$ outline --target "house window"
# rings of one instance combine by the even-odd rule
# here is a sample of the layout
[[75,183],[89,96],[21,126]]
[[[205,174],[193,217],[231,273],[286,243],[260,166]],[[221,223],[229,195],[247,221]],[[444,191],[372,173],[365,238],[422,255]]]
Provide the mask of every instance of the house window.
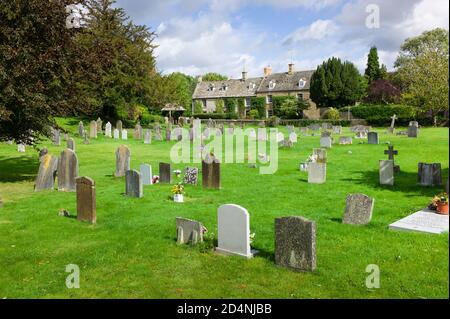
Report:
[[203,108],[205,109],[207,105],[207,100],[205,99],[202,100]]
[[297,94],[298,101],[303,101],[304,100],[304,96],[303,93],[298,93],[300,94]]
[[276,85],[277,84],[273,81],[270,81],[269,84],[269,89],[274,89]]
[[222,90],[225,91],[229,90],[228,89],[228,86],[225,84],[222,85]]
[[245,106],[246,108],[250,108],[251,106],[251,99],[250,97],[246,97],[245,100]]
[[249,91],[251,91],[255,89],[256,85],[257,84],[255,84],[251,82],[250,81],[248,88]]
[[266,104],[272,104],[272,95],[267,95],[266,98]]
[[214,85],[212,84],[210,84],[208,90],[209,91],[214,91],[215,89]]
[[306,80],[304,79],[300,79],[298,85],[300,88],[304,88],[306,84]]

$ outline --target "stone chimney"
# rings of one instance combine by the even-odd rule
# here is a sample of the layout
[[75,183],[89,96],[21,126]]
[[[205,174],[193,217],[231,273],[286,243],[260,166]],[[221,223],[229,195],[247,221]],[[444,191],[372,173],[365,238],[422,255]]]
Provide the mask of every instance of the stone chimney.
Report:
[[264,76],[266,77],[271,75],[272,73],[272,68],[269,66],[268,66],[264,68]]
[[294,65],[295,64],[291,63],[289,64],[288,65],[288,74],[291,75],[294,73]]
[[197,77],[197,83],[201,83],[202,81],[202,76],[201,75]]
[[246,81],[247,79],[247,71],[243,71],[242,74],[242,81]]

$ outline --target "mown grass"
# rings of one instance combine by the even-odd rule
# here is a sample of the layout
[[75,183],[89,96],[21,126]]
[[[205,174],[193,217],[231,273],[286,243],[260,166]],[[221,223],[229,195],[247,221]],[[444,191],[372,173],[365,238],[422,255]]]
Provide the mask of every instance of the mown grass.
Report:
[[[279,170],[273,175],[261,175],[246,164],[222,164],[222,189],[206,190],[199,186],[186,186],[186,203],[178,204],[170,200],[170,185],[146,186],[141,200],[124,197],[124,178],[114,178],[115,150],[122,142],[101,137],[85,146],[80,138],[75,137],[81,175],[94,178],[97,190],[97,225],[82,224],[74,218],[58,217],[58,211],[63,208],[75,215],[76,209],[75,193],[33,192],[33,186],[38,167],[38,153],[29,147],[25,154],[17,153],[15,145],[0,144],[0,196],[5,204],[0,210],[0,298],[448,298],[448,234],[436,235],[390,231],[389,224],[426,206],[432,196],[442,191],[443,187],[426,188],[416,185],[418,162],[442,162],[444,179],[448,177],[448,128],[423,128],[418,139],[387,135],[379,128],[381,145],[356,144],[347,146],[335,145],[328,153],[327,183],[322,185],[308,185],[306,173],[298,171],[298,166],[319,144],[319,137],[301,137],[293,149],[279,149]],[[217,234],[217,208],[224,203],[235,203],[247,208],[250,214],[251,230],[256,236],[253,246],[261,253],[251,260],[234,257],[226,257],[194,247],[176,245],[175,217],[181,216],[201,221],[211,233]],[[313,273],[297,273],[274,265],[274,220],[277,216],[299,215],[317,221],[317,271]],[[341,224],[347,193],[364,193],[376,199],[372,222],[362,227]],[[157,175],[159,161],[169,161],[169,153],[172,143],[154,141],[150,146],[131,139],[126,142],[132,153],[131,167],[137,169],[141,163],[149,163]],[[399,152],[395,162],[401,166],[401,173],[396,176],[394,188],[378,186],[378,159],[384,159],[387,140],[391,142]],[[81,269],[81,289],[67,289],[65,266],[76,263]],[[378,264],[381,272],[381,288],[366,289],[366,267],[370,264]],[[47,146],[52,154],[59,155],[66,145],[53,146],[47,139],[40,144]],[[66,119],[59,122],[72,132],[76,132],[76,121]],[[183,170],[186,164],[175,164],[172,168]],[[343,134],[350,134],[347,127]]]

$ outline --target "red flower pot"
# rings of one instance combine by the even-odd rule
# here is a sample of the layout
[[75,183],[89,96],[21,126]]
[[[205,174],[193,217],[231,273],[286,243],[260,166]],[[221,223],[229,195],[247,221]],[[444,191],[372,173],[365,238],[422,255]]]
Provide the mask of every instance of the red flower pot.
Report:
[[449,213],[449,204],[448,202],[446,203],[438,203],[437,206],[437,212],[440,214],[444,215],[448,215]]

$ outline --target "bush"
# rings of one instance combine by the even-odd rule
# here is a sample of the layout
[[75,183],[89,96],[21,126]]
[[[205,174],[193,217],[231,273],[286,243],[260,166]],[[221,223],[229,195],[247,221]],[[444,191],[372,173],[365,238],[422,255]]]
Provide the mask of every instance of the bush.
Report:
[[193,116],[194,118],[203,119],[210,119],[208,118],[215,119],[237,119],[237,115],[235,114],[233,115],[229,113],[217,114],[219,113],[202,113],[200,114],[194,114]]
[[[252,118],[264,118],[266,115],[265,101],[265,97],[252,97],[251,100],[251,109],[249,113],[249,115],[252,110],[256,110],[258,112],[258,116]],[[253,112],[253,115],[255,115],[255,112]]]
[[275,116],[271,116],[266,122],[267,126],[270,127],[277,127],[279,125],[280,121],[280,119],[279,118]]
[[248,115],[247,113],[248,118],[253,119],[258,119],[259,117],[259,113],[257,109],[251,109],[248,113]]
[[195,101],[194,104],[194,113],[197,114],[201,114],[203,111],[203,104],[199,101]]
[[408,125],[409,121],[413,120],[417,120],[417,109],[411,106],[403,105],[389,104],[391,105],[363,105],[352,107],[351,110],[352,115],[356,118],[365,119],[370,125],[379,126],[385,126],[391,124],[391,118],[395,113],[398,118],[396,122],[399,125]]
[[224,112],[224,101],[221,99],[220,99],[216,101],[216,113],[221,114],[225,113]]
[[245,99],[243,98],[239,98],[238,101],[238,115],[240,119],[244,119],[245,117],[246,110],[245,103]]
[[340,118],[340,113],[338,109],[334,108],[331,107],[328,111],[327,116],[328,119],[333,120],[339,120]]
[[298,122],[300,127],[305,127],[314,124],[318,124],[320,125],[325,122],[336,126],[340,126],[347,127],[351,125],[351,121],[349,120],[319,120],[307,119],[303,119]]

